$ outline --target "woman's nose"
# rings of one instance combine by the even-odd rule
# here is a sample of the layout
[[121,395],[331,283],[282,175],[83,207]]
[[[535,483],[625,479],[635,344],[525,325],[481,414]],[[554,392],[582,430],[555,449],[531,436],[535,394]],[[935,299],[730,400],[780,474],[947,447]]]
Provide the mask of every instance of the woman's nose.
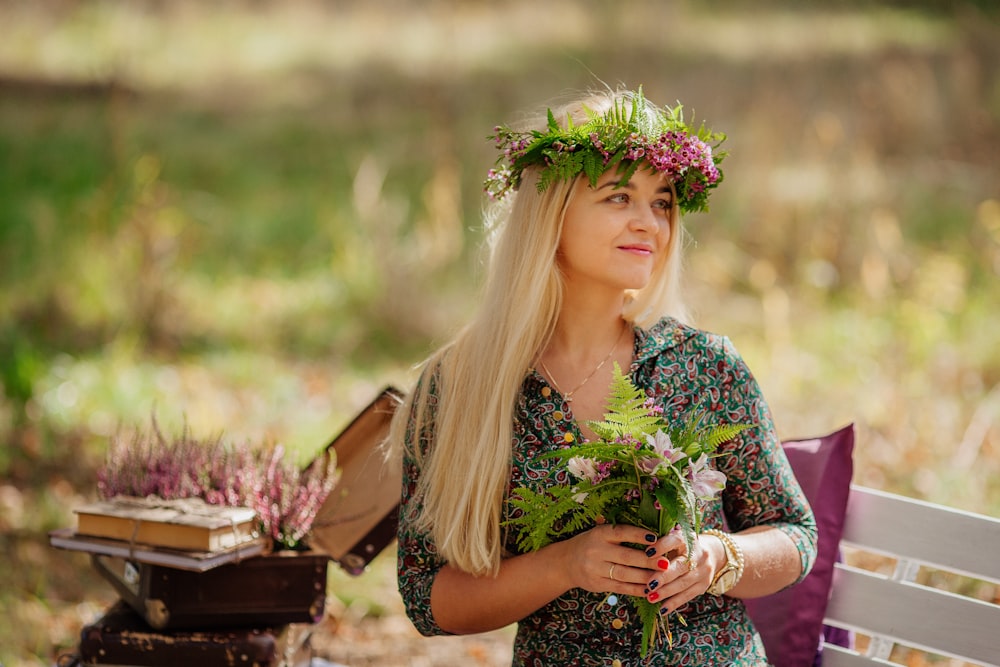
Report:
[[651,231],[657,228],[657,222],[656,215],[652,208],[647,206],[640,206],[635,209],[630,221],[630,226],[635,230]]

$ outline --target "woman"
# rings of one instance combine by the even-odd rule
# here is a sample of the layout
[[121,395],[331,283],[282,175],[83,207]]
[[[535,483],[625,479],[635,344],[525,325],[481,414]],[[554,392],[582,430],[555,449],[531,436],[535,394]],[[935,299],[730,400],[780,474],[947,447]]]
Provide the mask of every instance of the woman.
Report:
[[[489,270],[479,312],[452,341],[427,359],[422,377],[395,419],[391,441],[402,451],[404,474],[399,530],[399,588],[412,621],[424,635],[477,633],[519,623],[514,649],[514,665],[767,665],[762,645],[740,599],[773,593],[805,577],[815,557],[816,531],[813,516],[784,457],[766,403],[753,376],[727,339],[685,325],[678,285],[683,241],[680,212],[703,210],[722,176],[717,167],[723,156],[708,144],[724,137],[686,127],[677,109],[661,109],[646,101],[639,90],[593,96],[551,114],[546,127],[533,133],[496,128],[502,168],[491,172],[486,188],[496,201],[489,220]],[[756,424],[723,447],[713,463],[727,478],[726,489],[705,509],[704,530],[690,553],[678,534],[656,535],[629,525],[597,525],[531,553],[520,553],[504,525],[512,487],[546,484],[553,460],[535,457],[569,442],[594,436],[583,424],[603,417],[615,364],[671,417],[681,419],[696,409],[706,410],[720,422]],[[680,611],[687,625],[671,622],[672,641],[654,646],[646,659],[640,658],[641,623],[629,604],[608,605],[609,594],[644,596],[671,618]]]

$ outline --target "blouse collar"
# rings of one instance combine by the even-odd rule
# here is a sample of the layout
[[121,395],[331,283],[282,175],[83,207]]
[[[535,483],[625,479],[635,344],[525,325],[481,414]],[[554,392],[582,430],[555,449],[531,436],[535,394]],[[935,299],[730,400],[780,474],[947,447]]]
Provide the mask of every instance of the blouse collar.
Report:
[[634,327],[636,339],[635,352],[635,364],[641,364],[669,349],[678,346],[695,335],[696,331],[691,327],[680,322],[674,318],[668,316],[660,319],[647,330],[637,326]]
[[[656,357],[668,349],[678,346],[697,334],[696,330],[672,317],[667,316],[662,318],[646,330],[639,326],[634,326],[635,342],[634,365],[640,366],[647,361]],[[537,369],[531,368],[526,375],[524,389],[530,396],[547,385],[543,377]]]

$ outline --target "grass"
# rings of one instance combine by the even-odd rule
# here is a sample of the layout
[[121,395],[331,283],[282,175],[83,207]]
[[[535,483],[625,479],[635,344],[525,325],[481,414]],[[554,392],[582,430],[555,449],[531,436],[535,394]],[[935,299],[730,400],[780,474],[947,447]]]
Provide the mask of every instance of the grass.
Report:
[[[996,26],[969,3],[951,15],[842,3],[822,14],[770,4],[750,16],[721,2],[696,12],[685,4],[636,3],[627,15],[596,3],[557,3],[543,22],[528,3],[512,3],[503,15],[481,2],[429,8],[396,7],[406,35],[383,30],[384,9],[367,2],[333,11],[309,2],[249,6],[172,3],[170,8],[93,1],[62,6],[8,5],[0,13],[12,36],[0,43],[0,142],[0,530],[7,567],[0,577],[0,662],[9,667],[49,663],[112,596],[80,557],[48,548],[44,531],[72,522],[71,508],[93,494],[93,472],[115,427],[145,423],[154,411],[161,424],[242,438],[279,440],[307,461],[385,384],[406,385],[413,365],[475,306],[480,178],[493,159],[485,136],[492,126],[563,92],[606,82],[644,83],[648,97],[684,104],[730,134],[727,180],[708,215],[691,217],[688,277],[700,325],[729,334],[758,374],[785,437],[825,432],[851,420],[858,424],[857,482],[1000,516],[1000,349],[996,344],[1000,231],[999,152],[1000,94]],[[330,583],[348,606],[395,614],[389,565],[358,579]],[[686,28],[663,33],[633,28],[655,20]],[[548,25],[546,31],[505,26]]]

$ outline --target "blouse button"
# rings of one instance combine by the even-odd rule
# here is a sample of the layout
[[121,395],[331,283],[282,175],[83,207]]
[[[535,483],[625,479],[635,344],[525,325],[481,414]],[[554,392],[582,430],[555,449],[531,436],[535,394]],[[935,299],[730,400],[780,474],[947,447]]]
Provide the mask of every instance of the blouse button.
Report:
[[570,443],[574,441],[575,439],[573,434],[569,432],[568,432],[564,434],[563,439],[565,442]]
[[541,392],[542,396],[548,398],[551,394],[551,389],[548,387],[542,387]]
[[553,414],[554,419],[559,420],[563,420],[564,418],[564,414],[560,411],[555,411]]

